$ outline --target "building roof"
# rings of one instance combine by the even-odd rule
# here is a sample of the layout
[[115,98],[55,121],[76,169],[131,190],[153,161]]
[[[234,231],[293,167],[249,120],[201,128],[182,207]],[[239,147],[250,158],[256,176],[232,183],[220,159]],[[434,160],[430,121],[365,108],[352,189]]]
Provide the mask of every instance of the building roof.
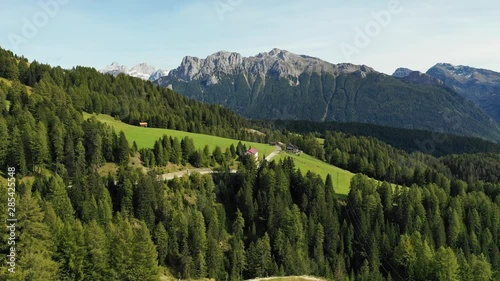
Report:
[[256,148],[252,148],[246,152],[249,154],[254,154],[258,153],[258,150]]

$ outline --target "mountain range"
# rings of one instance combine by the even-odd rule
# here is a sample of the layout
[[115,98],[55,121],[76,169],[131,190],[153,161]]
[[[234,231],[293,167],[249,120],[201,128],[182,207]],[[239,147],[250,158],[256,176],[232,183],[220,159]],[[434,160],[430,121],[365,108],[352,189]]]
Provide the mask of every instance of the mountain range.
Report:
[[[425,84],[427,80],[430,84],[445,85],[462,96],[478,105],[497,122],[500,122],[500,73],[489,70],[475,68],[467,66],[458,65],[458,66],[447,63],[439,63],[428,70],[425,74],[417,71],[413,71],[406,68],[399,68],[394,72],[393,76],[401,79],[404,81]],[[414,79],[417,74],[421,77],[426,77],[419,79]]]
[[154,81],[160,78],[160,77],[168,75],[168,71],[161,69],[156,69],[152,66],[146,63],[141,63],[136,65],[129,69],[127,66],[121,65],[117,62],[113,62],[112,64],[99,71],[105,74],[110,74],[116,76],[120,74],[124,74],[145,80]]
[[401,128],[429,130],[476,137],[500,141],[500,132],[497,123],[478,106],[432,75],[406,70],[401,70],[401,78],[392,77],[379,72],[368,66],[343,63],[333,64],[314,57],[294,54],[285,50],[275,49],[250,57],[244,57],[237,53],[222,51],[213,54],[204,59],[188,56],[183,59],[179,67],[154,82],[161,86],[168,87],[188,97],[208,103],[223,105],[250,119],[275,119],[353,122],[368,123]]
[[428,74],[442,81],[458,93],[470,100],[476,103],[480,106],[499,123],[500,121],[500,73],[489,70],[475,68],[467,66],[456,66],[449,64],[437,64],[426,72]]

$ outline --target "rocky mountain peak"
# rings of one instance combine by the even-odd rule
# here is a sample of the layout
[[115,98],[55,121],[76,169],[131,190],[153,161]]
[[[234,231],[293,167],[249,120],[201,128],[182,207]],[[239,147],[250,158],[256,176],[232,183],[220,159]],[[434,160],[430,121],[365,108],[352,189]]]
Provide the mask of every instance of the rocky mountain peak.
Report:
[[404,77],[400,78],[404,81],[410,83],[418,84],[423,85],[430,85],[441,86],[445,84],[440,80],[436,78],[425,73],[423,73],[419,71],[411,71],[409,74]]
[[254,77],[259,76],[264,77],[268,75],[287,78],[296,81],[299,76],[304,73],[330,73],[336,76],[342,74],[353,73],[358,71],[365,74],[375,71],[371,68],[363,65],[359,66],[351,64],[340,64],[336,65],[319,59],[303,55],[294,54],[285,50],[275,48],[268,52],[260,53],[255,56],[245,57],[238,53],[223,51],[217,52],[204,59],[188,56],[184,57],[180,66],[169,74],[172,78],[179,79],[183,81],[202,80],[206,81],[208,85],[218,83],[221,76],[228,75],[242,74],[248,77]]
[[406,68],[401,67],[401,68],[396,69],[396,71],[391,75],[398,78],[403,78],[409,75],[413,70]]
[[500,73],[495,71],[460,65],[454,65],[447,63],[438,63],[427,71],[428,74],[439,79],[454,90],[468,99],[478,104],[498,122],[500,122]]
[[135,77],[140,78],[144,80],[148,80],[152,74],[157,70],[146,63],[141,63],[136,65],[130,69],[126,66],[120,64],[116,62],[110,63],[112,64],[99,71],[102,73],[109,74],[116,76],[120,74],[124,74]]
[[116,76],[121,73],[128,73],[128,71],[129,71],[127,67],[116,62],[112,62],[110,65],[99,71],[102,73],[111,74],[111,75]]
[[154,71],[150,76],[148,80],[153,82],[161,78],[162,77],[167,76],[169,73],[169,71],[161,69],[157,69],[159,70]]

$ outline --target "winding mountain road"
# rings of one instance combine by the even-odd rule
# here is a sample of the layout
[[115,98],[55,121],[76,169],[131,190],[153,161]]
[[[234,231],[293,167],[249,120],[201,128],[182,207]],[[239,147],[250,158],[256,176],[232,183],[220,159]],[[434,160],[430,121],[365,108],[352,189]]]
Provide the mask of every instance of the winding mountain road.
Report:
[[[198,173],[203,175],[205,174],[209,174],[218,173],[218,171],[214,171],[213,169],[207,168],[193,168],[175,172],[163,174],[158,176],[160,180],[171,180],[175,178],[176,177],[183,177],[184,175],[188,175],[188,176],[194,173]],[[276,146],[274,151],[268,155],[265,159],[265,160],[269,162],[278,154],[282,151],[281,147],[277,146]],[[231,170],[230,173],[237,173],[237,170]]]

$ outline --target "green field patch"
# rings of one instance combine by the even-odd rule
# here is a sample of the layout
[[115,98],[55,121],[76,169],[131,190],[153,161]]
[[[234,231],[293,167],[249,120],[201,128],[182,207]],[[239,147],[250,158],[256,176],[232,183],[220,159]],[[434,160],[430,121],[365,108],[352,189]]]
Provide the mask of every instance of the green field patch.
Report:
[[283,152],[276,156],[274,159],[278,161],[285,158],[290,157],[294,160],[295,166],[296,168],[300,169],[303,174],[309,171],[313,172],[319,175],[325,180],[327,175],[330,174],[331,175],[334,187],[336,193],[341,194],[348,194],[350,187],[350,183],[352,178],[355,174],[324,162],[309,155],[305,154],[298,155]]
[[[218,145],[223,151],[232,145],[236,146],[238,144],[238,140],[231,139],[214,136],[167,129],[157,128],[148,128],[127,124],[115,119],[108,115],[98,114],[100,115],[85,113],[84,111],[83,115],[84,119],[88,119],[93,116],[99,121],[108,124],[113,127],[117,132],[122,131],[124,132],[130,145],[135,141],[139,149],[142,148],[152,148],[155,142],[164,135],[175,138],[176,136],[179,140],[187,136],[192,139],[193,139],[196,149],[203,149],[205,145],[208,145],[210,150],[213,150]],[[262,157],[269,154],[276,148],[271,145],[252,142],[242,141],[242,143],[246,145],[247,148],[254,147],[259,150],[259,156]]]

